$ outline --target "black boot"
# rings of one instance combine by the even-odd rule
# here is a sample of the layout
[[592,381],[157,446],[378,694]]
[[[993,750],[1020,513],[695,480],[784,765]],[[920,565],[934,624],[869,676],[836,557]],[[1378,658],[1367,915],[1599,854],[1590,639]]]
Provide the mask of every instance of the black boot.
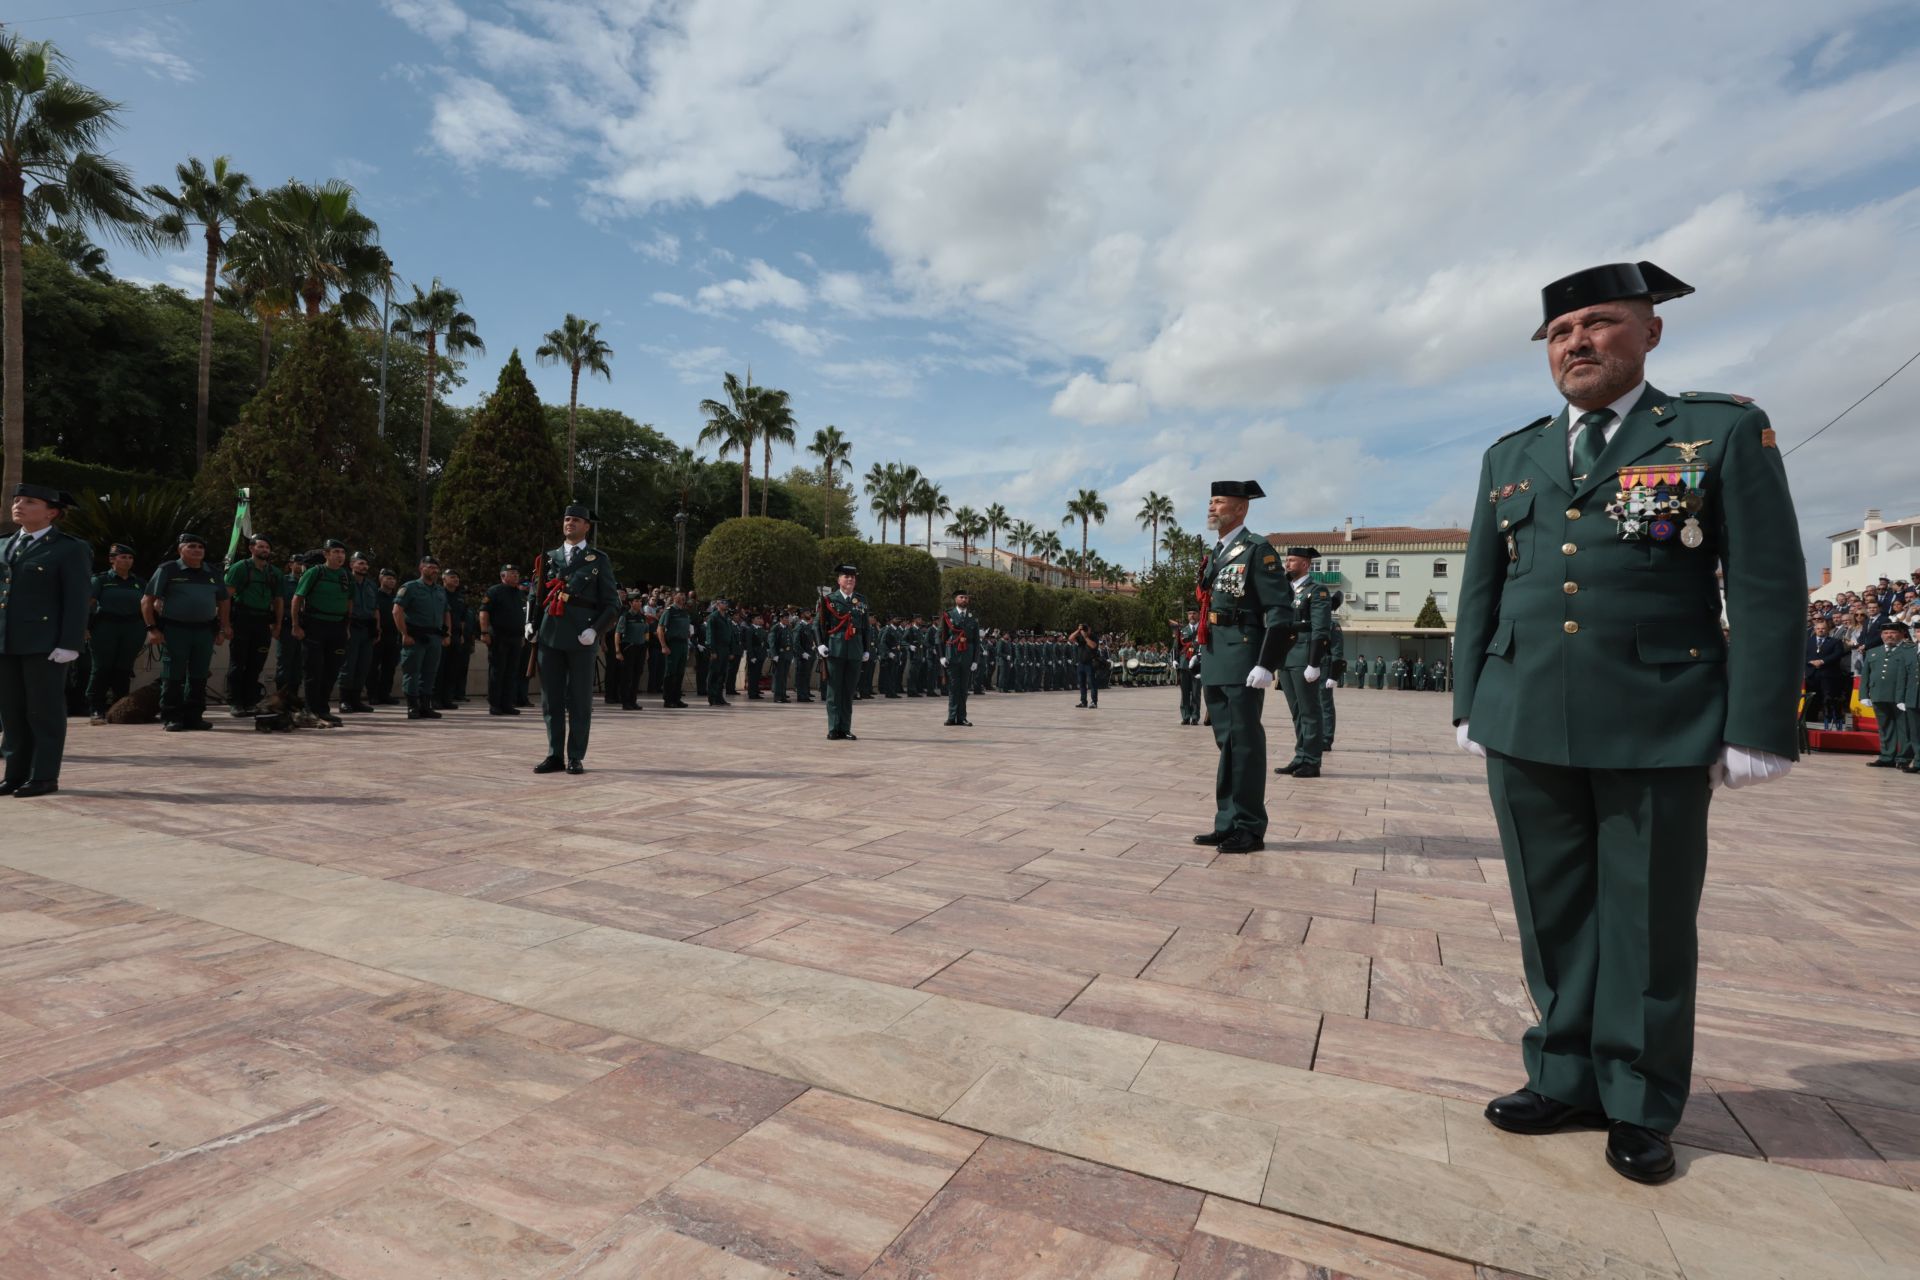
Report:
[[422,696],[419,701],[421,718],[428,719],[436,719],[443,718],[440,712],[434,708],[432,696]]

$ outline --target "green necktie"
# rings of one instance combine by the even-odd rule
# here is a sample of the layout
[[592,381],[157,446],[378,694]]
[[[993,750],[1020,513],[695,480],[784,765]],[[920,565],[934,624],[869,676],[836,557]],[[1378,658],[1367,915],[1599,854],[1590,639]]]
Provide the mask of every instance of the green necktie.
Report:
[[1597,465],[1605,444],[1602,431],[1614,416],[1611,410],[1599,410],[1583,414],[1578,420],[1580,432],[1574,443],[1572,457],[1571,472],[1576,481],[1583,477],[1591,475]]

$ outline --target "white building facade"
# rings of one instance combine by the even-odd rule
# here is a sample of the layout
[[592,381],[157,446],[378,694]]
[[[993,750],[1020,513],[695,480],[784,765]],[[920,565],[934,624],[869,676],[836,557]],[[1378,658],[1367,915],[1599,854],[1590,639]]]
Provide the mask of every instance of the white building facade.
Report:
[[[1469,533],[1462,528],[1354,527],[1349,522],[1342,530],[1267,534],[1273,546],[1309,545],[1320,551],[1315,578],[1340,591],[1345,599],[1337,616],[1350,649],[1371,652],[1365,642],[1371,634],[1381,640],[1398,635],[1409,653],[1444,649],[1453,629]],[[1443,628],[1416,629],[1414,625],[1430,593],[1443,622]]]
[[1884,576],[1894,581],[1905,580],[1909,582],[1920,580],[1920,514],[1885,521],[1877,507],[1866,510],[1861,526],[1829,535],[1830,563],[1827,580],[1811,588],[1812,597],[1830,599],[1844,591],[1863,592]]

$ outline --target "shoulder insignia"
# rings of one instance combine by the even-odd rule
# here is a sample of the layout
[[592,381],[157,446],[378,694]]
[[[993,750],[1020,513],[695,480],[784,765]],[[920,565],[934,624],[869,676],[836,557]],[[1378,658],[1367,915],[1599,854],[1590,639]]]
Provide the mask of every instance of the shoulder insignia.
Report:
[[1776,436],[1773,427],[1762,428],[1761,435],[1761,446],[1767,448],[1777,448]]
[[584,556],[584,561],[590,563],[597,559],[597,555],[594,553],[589,553]]
[[1270,552],[1263,556],[1262,561],[1264,567],[1270,569],[1274,568],[1278,565],[1277,556]]
[[1494,440],[1496,444],[1548,424],[1552,422],[1557,415],[1550,414],[1535,420],[1522,427],[1498,437]]
[[1730,404],[1735,406],[1746,407],[1755,403],[1752,397],[1730,393],[1689,391],[1682,393],[1684,399],[1700,402]]

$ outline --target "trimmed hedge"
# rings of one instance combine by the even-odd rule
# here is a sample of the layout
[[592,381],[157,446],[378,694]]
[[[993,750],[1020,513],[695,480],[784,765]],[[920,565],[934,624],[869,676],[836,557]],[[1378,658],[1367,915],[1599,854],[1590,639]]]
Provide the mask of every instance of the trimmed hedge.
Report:
[[964,589],[970,593],[973,610],[984,627],[1015,631],[1021,627],[1022,609],[1021,584],[1008,575],[984,568],[958,567],[945,569],[941,576],[941,606],[950,601],[956,591]]
[[809,531],[789,521],[757,517],[738,517],[721,522],[702,539],[693,557],[693,582],[698,597],[709,600],[718,597],[753,606],[808,605],[817,595],[820,543]]
[[875,617],[931,615],[941,601],[941,573],[934,558],[919,548],[869,543],[854,537],[838,537],[819,542],[818,583],[832,584],[836,565],[850,562],[860,570],[859,588]]

